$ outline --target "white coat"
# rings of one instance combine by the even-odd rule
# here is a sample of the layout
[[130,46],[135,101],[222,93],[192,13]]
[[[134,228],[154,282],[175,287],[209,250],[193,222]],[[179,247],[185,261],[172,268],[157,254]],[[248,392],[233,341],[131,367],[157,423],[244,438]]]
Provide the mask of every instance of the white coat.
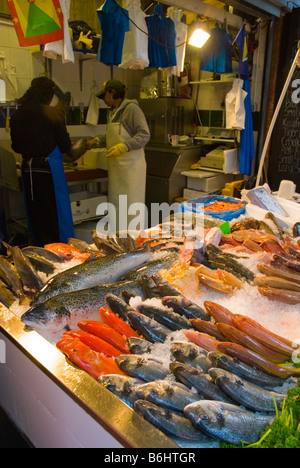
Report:
[[243,89],[244,80],[236,78],[238,79],[234,79],[233,86],[231,90],[226,97],[226,129],[232,129],[243,130],[245,127],[245,107],[244,102],[246,97],[248,93]]
[[70,35],[69,27],[68,23],[70,7],[70,0],[59,0],[61,8],[63,13],[64,21],[64,39],[45,44],[43,55],[44,56],[51,59],[57,59],[57,55],[61,55],[62,59],[62,63],[73,62],[75,61],[72,43]]

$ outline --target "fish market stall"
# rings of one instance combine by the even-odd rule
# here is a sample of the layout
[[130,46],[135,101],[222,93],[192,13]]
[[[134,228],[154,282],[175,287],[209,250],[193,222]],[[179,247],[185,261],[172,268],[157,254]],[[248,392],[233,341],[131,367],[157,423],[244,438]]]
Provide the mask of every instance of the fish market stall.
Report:
[[[299,295],[299,239],[282,230],[280,239],[272,219],[256,220],[244,214],[230,221],[205,216],[201,231],[193,213],[177,213],[160,225],[134,237],[99,238],[93,231],[93,246],[71,240],[73,245],[49,244],[39,254],[56,255],[56,271],[37,275],[44,286],[36,282],[36,270],[29,270],[23,256],[32,252],[11,247],[12,263],[2,261],[1,268],[12,274],[10,267],[22,269],[22,287],[15,285],[17,300],[2,308],[0,318],[1,335],[6,353],[0,366],[1,381],[5,382],[0,402],[36,446],[76,446],[154,448],[184,448],[217,447],[221,444],[257,444],[264,430],[271,432],[278,414],[286,415],[286,405],[291,403],[290,392],[296,392],[300,370],[298,365],[300,304]],[[299,446],[299,435],[296,430],[294,446]]]

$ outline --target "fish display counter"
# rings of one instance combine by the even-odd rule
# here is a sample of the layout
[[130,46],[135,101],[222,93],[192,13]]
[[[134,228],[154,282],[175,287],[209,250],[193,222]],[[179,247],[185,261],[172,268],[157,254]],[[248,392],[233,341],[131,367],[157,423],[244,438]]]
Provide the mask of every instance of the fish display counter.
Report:
[[137,414],[128,406],[102,386],[85,372],[67,362],[58,349],[34,331],[25,331],[24,326],[18,317],[3,306],[0,306],[0,378],[1,382],[0,405],[7,413],[12,420],[36,448],[120,448],[125,447],[142,448],[177,448],[177,444]]
[[0,404],[36,447],[61,447],[200,448],[272,446],[264,431],[273,437],[273,424],[286,423],[291,410],[294,416],[287,432],[293,436],[293,447],[299,447],[299,389],[300,247],[299,238],[284,230],[272,219],[256,220],[245,215],[228,222],[205,214],[199,227],[199,216],[192,213],[176,213],[159,225],[127,236],[98,236],[96,231],[92,232],[93,245],[73,238],[66,244],[48,244],[44,248],[7,246],[7,256],[0,259],[1,292],[0,328]]

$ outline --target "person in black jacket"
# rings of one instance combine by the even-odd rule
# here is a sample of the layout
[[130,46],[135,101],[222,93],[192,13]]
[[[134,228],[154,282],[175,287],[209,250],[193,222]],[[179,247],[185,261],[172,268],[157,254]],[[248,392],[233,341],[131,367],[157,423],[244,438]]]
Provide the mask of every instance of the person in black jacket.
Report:
[[63,168],[63,153],[68,153],[71,148],[71,141],[65,125],[65,114],[63,104],[58,98],[56,106],[50,105],[61,92],[53,81],[46,77],[39,77],[32,80],[30,87],[19,101],[19,107],[11,117],[11,147],[16,152],[22,154],[22,180],[28,221],[33,240],[36,245],[43,246],[48,243],[67,242],[68,238],[74,237],[73,223],[68,188]]

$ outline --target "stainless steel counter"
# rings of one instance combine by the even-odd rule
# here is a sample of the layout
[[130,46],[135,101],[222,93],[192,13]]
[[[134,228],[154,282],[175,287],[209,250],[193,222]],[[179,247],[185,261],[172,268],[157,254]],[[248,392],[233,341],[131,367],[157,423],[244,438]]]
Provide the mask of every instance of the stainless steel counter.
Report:
[[86,373],[70,363],[58,349],[34,331],[26,331],[19,317],[0,304],[0,404],[16,424],[26,435],[36,448],[94,448],[98,447],[109,448],[120,448],[124,447],[141,448],[179,448],[176,444],[135,412]]

